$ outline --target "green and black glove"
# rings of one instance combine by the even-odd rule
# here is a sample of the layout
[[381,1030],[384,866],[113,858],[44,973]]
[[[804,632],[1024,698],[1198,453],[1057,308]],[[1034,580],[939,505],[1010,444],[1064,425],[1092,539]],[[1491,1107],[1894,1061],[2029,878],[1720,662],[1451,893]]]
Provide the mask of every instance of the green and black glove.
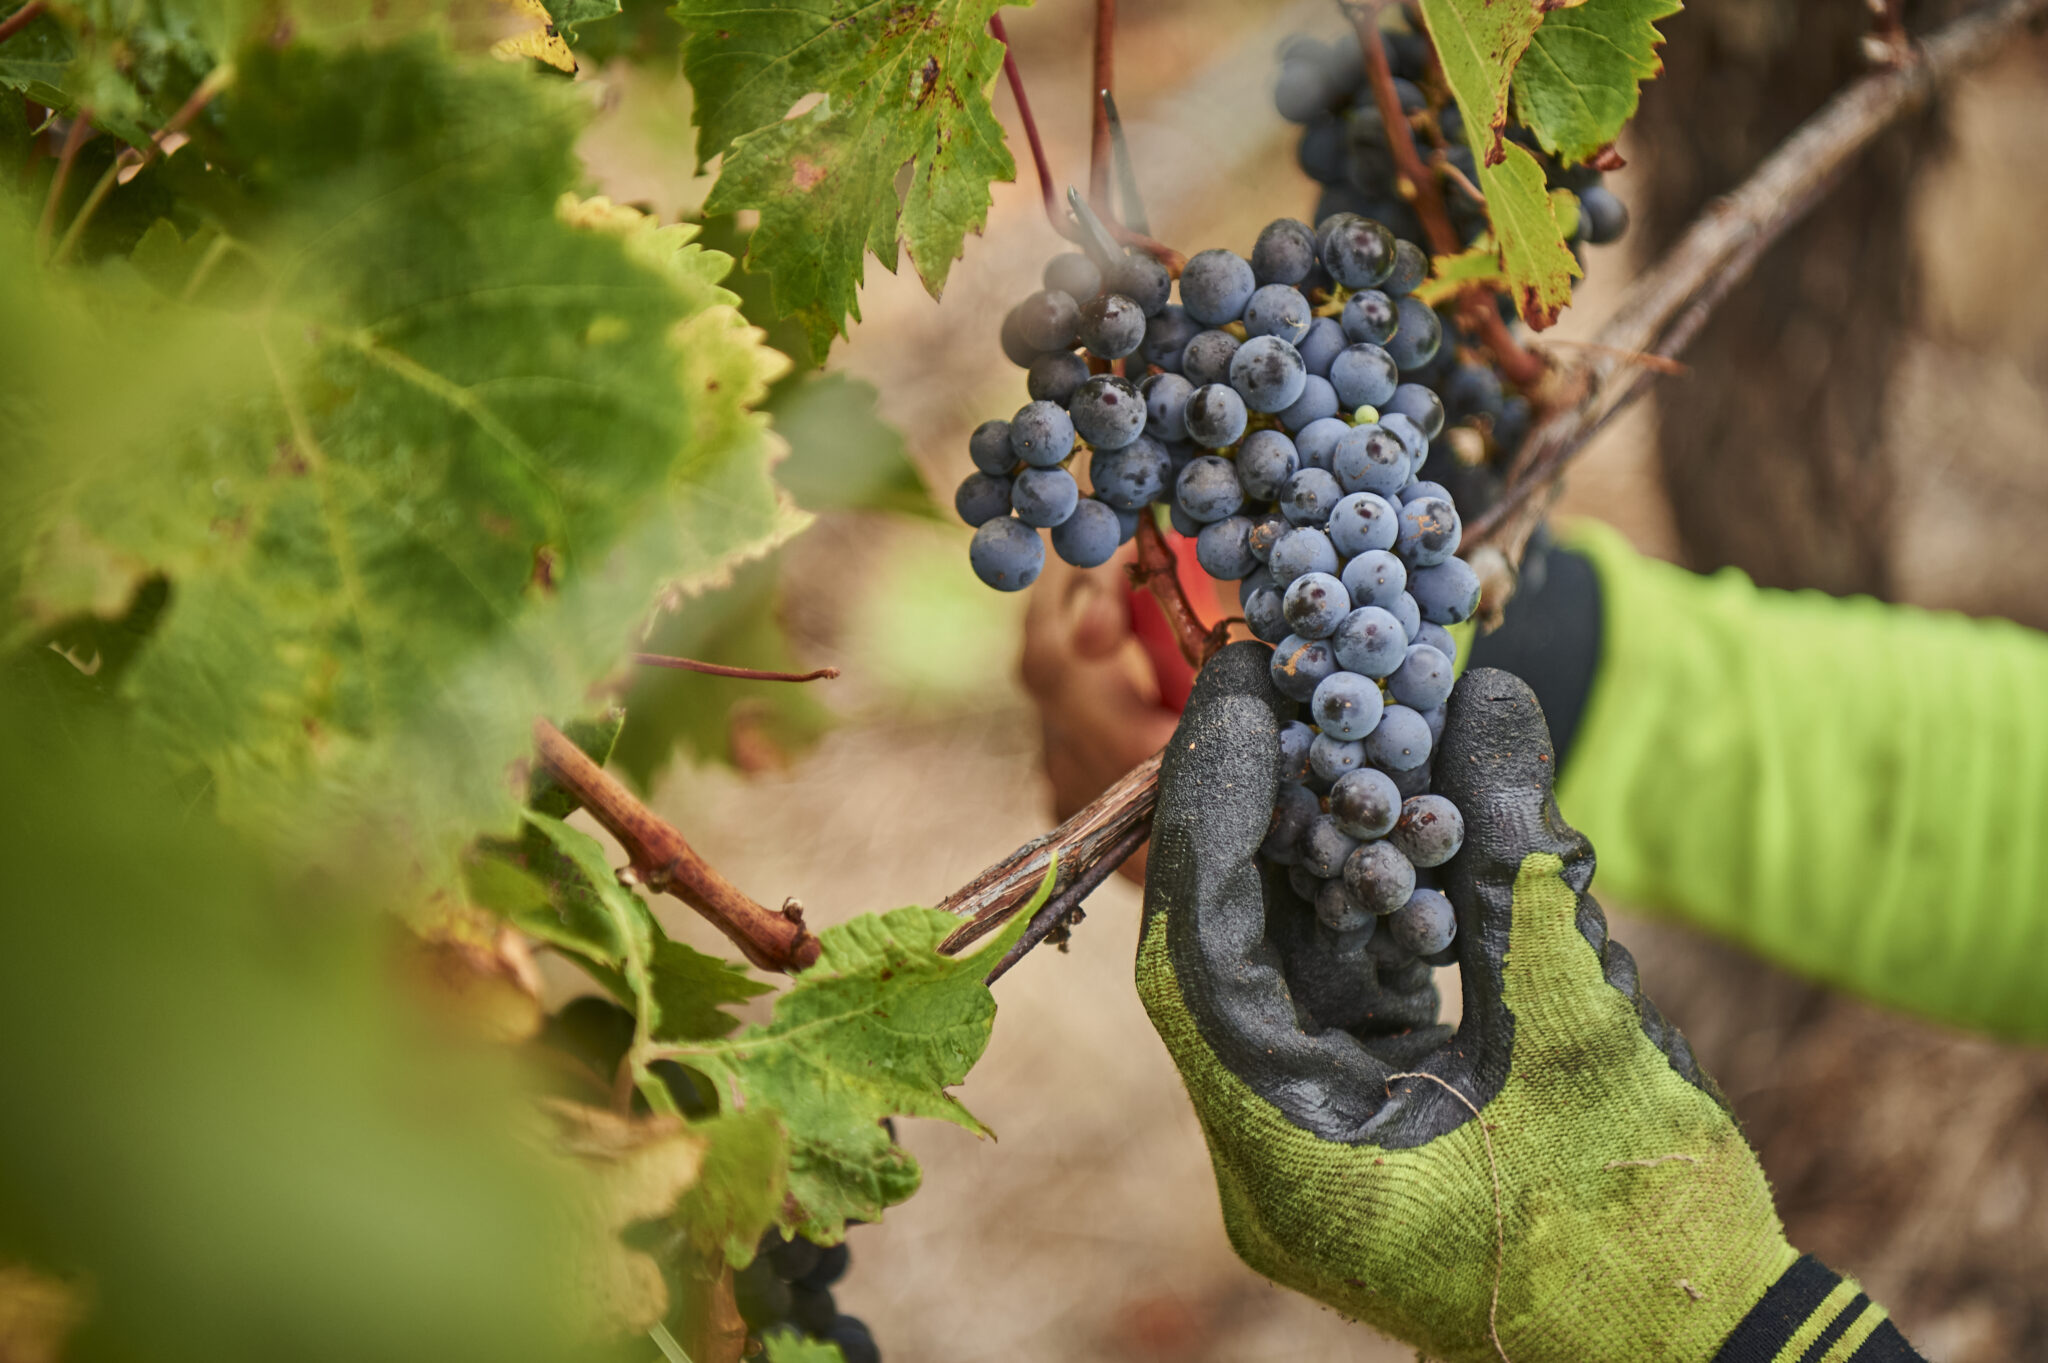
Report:
[[1277,714],[1260,645],[1227,648],[1204,669],[1162,767],[1136,976],[1141,997],[1184,1077],[1211,1149],[1227,1229],[1239,1254],[1258,1271],[1443,1359],[1548,1363],[1666,1359],[1690,1363],[1867,1362],[1916,1358],[1879,1307],[1785,1241],[1765,1178],[1717,1090],[1639,988],[1634,964],[1589,894],[1593,849],[1560,818],[1551,793],[1555,760],[1542,714],[1528,688],[1510,675],[1481,668],[1459,682],[1434,770],[1435,788],[1460,806],[1468,832],[1444,882],[1458,915],[1464,1015],[1456,1034],[1435,1024],[1434,987],[1399,970],[1384,978],[1370,951],[1340,962],[1311,908],[1254,859],[1275,803]]

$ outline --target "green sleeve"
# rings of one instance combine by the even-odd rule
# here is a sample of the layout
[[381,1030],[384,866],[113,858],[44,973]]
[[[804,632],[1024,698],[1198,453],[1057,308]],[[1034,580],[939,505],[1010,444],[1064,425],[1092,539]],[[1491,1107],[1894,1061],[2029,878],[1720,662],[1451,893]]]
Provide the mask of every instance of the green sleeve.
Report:
[[1930,1017],[2028,1041],[2048,1040],[2048,636],[2012,624],[1807,592],[1761,590],[1732,568],[1706,578],[1638,556],[1612,531],[1586,525],[1570,538],[1597,568],[1603,604],[1601,658],[1584,722],[1562,773],[1559,803],[1599,852],[1597,889],[1637,907],[1695,924],[1802,974]]

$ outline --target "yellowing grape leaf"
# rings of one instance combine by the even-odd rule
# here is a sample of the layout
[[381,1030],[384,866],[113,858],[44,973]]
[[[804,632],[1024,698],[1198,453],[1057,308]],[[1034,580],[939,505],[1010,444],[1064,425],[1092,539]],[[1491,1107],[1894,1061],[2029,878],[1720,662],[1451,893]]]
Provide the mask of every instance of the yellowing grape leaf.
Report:
[[1535,31],[1512,77],[1516,112],[1544,149],[1569,163],[1584,161],[1612,142],[1637,110],[1640,84],[1663,72],[1656,48],[1663,40],[1654,23],[1680,11],[1680,0],[1584,0],[1581,4],[1549,12]]
[[778,1218],[784,1226],[826,1244],[840,1239],[848,1217],[871,1221],[915,1192],[921,1176],[915,1159],[892,1140],[882,1122],[897,1115],[935,1117],[984,1135],[988,1131],[945,1089],[962,1081],[986,1045],[996,1006],[982,979],[1014,941],[1052,888],[1054,867],[1031,902],[989,944],[971,956],[948,958],[934,949],[960,922],[942,911],[914,907],[858,918],[820,933],[821,955],[776,1002],[772,1020],[718,1043],[654,1048],[711,1079],[723,1110],[745,1112],[766,1108],[779,1114],[790,1141],[789,1198]]
[[[690,33],[683,60],[696,100],[699,164],[723,155],[719,179],[705,207],[708,215],[755,208],[761,215],[747,255],[747,268],[770,274],[775,312],[802,318],[816,359],[859,313],[857,297],[867,251],[894,272],[900,238],[928,290],[937,295],[969,232],[979,232],[987,217],[989,181],[1013,179],[1016,169],[987,96],[1001,63],[1002,47],[986,30],[997,0],[910,0],[892,6],[846,0],[680,0],[670,12]],[[910,177],[899,198],[897,176],[907,164]]]

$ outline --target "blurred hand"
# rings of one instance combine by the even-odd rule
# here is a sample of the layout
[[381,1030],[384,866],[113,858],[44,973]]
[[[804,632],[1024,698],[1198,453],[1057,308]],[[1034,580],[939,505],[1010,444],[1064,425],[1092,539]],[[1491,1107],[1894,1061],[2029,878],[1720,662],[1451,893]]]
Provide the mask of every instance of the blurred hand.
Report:
[[[1161,748],[1173,733],[1179,714],[1163,703],[1153,666],[1133,632],[1125,567],[1133,553],[1128,545],[1111,562],[1095,569],[1077,570],[1052,557],[1032,593],[1025,628],[1021,675],[1040,712],[1047,773],[1053,788],[1055,817],[1064,820],[1089,802],[1130,769]],[[1123,875],[1142,882],[1146,857],[1143,849],[1122,867]]]

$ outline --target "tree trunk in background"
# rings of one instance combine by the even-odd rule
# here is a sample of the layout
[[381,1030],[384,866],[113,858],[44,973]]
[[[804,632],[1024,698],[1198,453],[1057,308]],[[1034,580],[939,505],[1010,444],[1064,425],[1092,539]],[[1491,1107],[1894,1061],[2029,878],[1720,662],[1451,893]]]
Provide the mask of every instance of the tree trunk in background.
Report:
[[[1685,933],[1630,924],[1657,1003],[1680,1025],[1730,1097],[1771,1178],[1792,1243],[1863,1279],[1920,1348],[1946,1363],[2048,1358],[2048,1056],[1953,1034],[1863,1005]],[[1725,303],[1687,355],[1695,376],[1659,387],[1659,462],[1687,562],[1701,571],[1734,564],[1765,585],[1890,595],[1893,478],[1886,438],[1888,384],[1915,316],[1915,265],[1907,213],[1910,191],[1940,146],[1933,115],[1885,136]],[[1634,138],[1647,184],[1633,195],[1642,245],[1652,257],[1842,84],[1867,70],[1857,45],[1870,20],[1861,0],[1697,0],[1667,24],[1666,75],[1647,90]],[[1915,30],[1940,18],[1932,4],[1908,7]]]

